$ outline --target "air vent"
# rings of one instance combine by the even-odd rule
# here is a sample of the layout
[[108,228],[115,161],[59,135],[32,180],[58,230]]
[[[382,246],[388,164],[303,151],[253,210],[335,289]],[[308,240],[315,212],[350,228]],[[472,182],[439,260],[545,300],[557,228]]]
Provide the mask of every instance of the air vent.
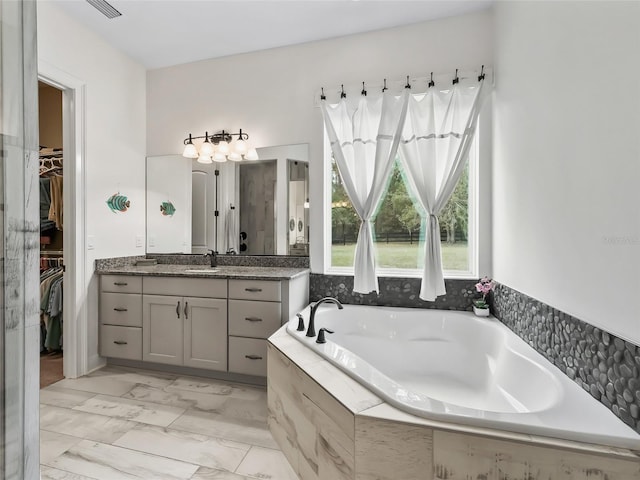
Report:
[[105,0],[85,0],[108,18],[112,19],[122,15],[121,13]]

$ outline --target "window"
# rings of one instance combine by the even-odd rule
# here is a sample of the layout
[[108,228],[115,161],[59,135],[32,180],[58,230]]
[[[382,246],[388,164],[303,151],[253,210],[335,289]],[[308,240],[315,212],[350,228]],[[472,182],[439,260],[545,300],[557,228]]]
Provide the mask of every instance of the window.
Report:
[[[421,276],[424,262],[425,213],[407,190],[401,163],[397,159],[386,190],[374,219],[374,240],[376,247],[376,263],[379,274],[406,276]],[[469,160],[454,192],[439,216],[443,268],[447,277],[468,276],[475,274],[475,250],[476,237],[474,233],[475,217],[475,172],[477,161],[476,141],[469,152]],[[330,171],[331,195],[329,270],[338,273],[349,273],[353,271],[354,255],[360,221],[345,191],[329,147],[327,152]]]

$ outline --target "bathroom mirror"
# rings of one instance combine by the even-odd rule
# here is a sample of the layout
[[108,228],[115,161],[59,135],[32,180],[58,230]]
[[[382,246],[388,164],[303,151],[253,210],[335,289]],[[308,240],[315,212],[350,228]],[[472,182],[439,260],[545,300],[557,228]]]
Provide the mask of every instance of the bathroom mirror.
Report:
[[309,166],[308,162],[298,160],[288,159],[288,222],[287,226],[288,248],[288,255],[309,256]]
[[[290,212],[300,208],[291,203],[290,164],[296,162],[308,165],[308,143],[257,148],[260,160],[205,164],[177,155],[147,157],[146,166],[146,253],[205,253],[210,249],[223,254],[231,251],[238,254],[265,255],[308,255],[308,211],[295,214],[302,221],[299,226],[296,219],[295,238],[289,228]],[[296,205],[300,203],[300,192],[295,184]],[[256,220],[261,213],[254,210],[259,208],[265,212],[263,221]],[[308,194],[308,172],[305,189]]]

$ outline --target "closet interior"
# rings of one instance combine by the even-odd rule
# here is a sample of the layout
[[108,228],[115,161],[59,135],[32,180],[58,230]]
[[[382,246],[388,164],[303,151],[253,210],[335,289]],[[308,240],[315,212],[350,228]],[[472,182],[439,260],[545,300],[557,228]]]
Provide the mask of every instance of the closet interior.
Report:
[[40,158],[39,167],[40,201],[40,315],[41,322],[40,351],[40,387],[43,388],[63,378],[63,278],[64,268],[63,221],[63,164],[64,166],[62,123],[62,90],[39,81],[39,130]]

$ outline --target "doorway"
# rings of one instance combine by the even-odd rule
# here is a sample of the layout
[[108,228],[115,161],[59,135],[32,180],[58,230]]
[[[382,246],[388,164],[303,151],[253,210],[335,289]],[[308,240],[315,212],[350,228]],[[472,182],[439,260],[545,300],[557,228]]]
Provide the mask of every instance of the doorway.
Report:
[[63,234],[64,220],[62,199],[63,195],[64,157],[62,126],[62,91],[39,80],[38,87],[39,138],[39,182],[40,216],[40,259],[39,263],[40,285],[40,389],[48,386],[64,378],[63,369],[63,293],[64,253]]

